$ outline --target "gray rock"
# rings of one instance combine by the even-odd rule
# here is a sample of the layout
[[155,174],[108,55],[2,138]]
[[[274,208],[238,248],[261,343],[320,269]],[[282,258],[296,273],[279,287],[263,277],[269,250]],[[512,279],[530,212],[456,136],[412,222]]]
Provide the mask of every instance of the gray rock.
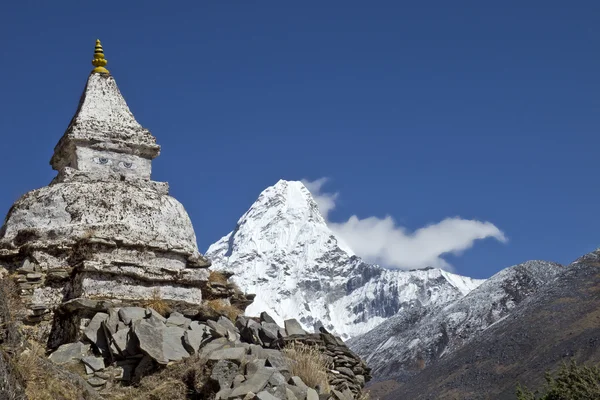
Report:
[[252,392],[248,392],[250,393],[247,393],[245,397],[244,396],[243,400],[252,400],[256,399],[256,395]]
[[284,324],[286,332],[288,336],[297,335],[305,335],[306,333],[299,323],[296,319],[289,319],[284,321]]
[[254,359],[250,361],[246,364],[246,373],[247,375],[251,375],[257,372],[260,368],[265,367],[266,359],[262,359],[258,358],[259,359]]
[[[276,324],[272,323],[262,322],[261,325],[263,334],[271,341],[278,339],[278,334],[280,327]],[[265,341],[265,339],[262,340]]]
[[242,396],[249,392],[258,393],[262,391],[268,382],[272,375],[276,370],[273,368],[263,367],[253,374],[247,377],[246,381],[241,384],[230,393],[229,398],[241,397]]
[[234,388],[238,386],[246,380],[245,376],[241,374],[239,374],[235,376],[233,382],[233,386]]
[[262,345],[263,343],[260,337],[261,325],[252,319],[248,319],[246,327],[240,330],[240,335],[246,342],[254,344]]
[[195,321],[194,320],[184,334],[184,345],[187,351],[191,354],[196,354],[201,346],[206,339],[210,335],[208,326],[200,324]]
[[298,386],[290,385],[289,384],[285,386],[286,388],[286,394],[287,392],[291,392],[293,393],[295,398],[299,400],[305,400],[306,398],[306,391],[301,389]]
[[94,375],[100,378],[108,380],[114,379],[118,380],[122,380],[124,376],[124,369],[121,367],[111,367],[113,366],[103,369],[105,370],[95,372]]
[[57,350],[50,354],[49,359],[56,364],[62,365],[68,363],[72,361],[76,361],[80,360],[89,353],[90,349],[90,345],[87,345],[80,342],[75,342],[77,343],[72,343],[61,345]]
[[234,332],[236,331],[235,325],[227,317],[221,316],[217,321],[217,323],[221,325],[227,329],[228,330]]
[[163,336],[163,344],[164,354],[166,358],[170,361],[177,361],[190,356],[189,352],[187,352],[183,343],[184,329],[176,326],[165,326],[165,332]]
[[232,391],[232,389],[223,389],[216,393],[215,398],[215,400],[223,400],[228,399],[230,398],[230,394]]
[[145,311],[146,318],[153,317],[163,323],[166,323],[166,318],[159,313],[155,310],[151,308],[146,308]]
[[135,355],[136,351],[137,344],[134,339],[130,328],[126,327],[125,329],[118,330],[112,337],[113,343],[118,353],[125,355]]
[[88,379],[87,378],[87,382],[93,387],[96,387],[103,386],[107,381],[104,379],[97,377],[96,378],[95,376]]
[[214,361],[225,360],[235,361],[239,366],[246,357],[246,350],[242,347],[237,348],[233,347],[231,348],[224,348],[216,350],[210,353],[208,360]]
[[105,369],[105,365],[104,360],[102,357],[86,356],[81,359],[82,362],[87,366],[89,366],[92,371],[93,372],[100,371],[104,369]]
[[101,324],[108,318],[108,314],[104,313],[96,313],[89,323],[84,332],[85,337],[93,343],[99,348],[106,348],[106,340]]
[[256,397],[261,400],[281,400],[281,397],[276,397],[273,395],[266,391],[262,391],[258,393],[257,393]]
[[272,386],[276,386],[285,385],[286,382],[286,378],[279,372],[277,371],[273,373],[273,374],[269,380],[269,384]]
[[177,312],[173,312],[167,319],[166,322],[167,325],[171,325],[180,327],[186,329],[190,326],[191,320],[191,319],[185,317],[181,314]]
[[203,358],[207,358],[212,352],[222,348],[228,344],[230,342],[225,338],[217,338],[207,343],[200,348],[200,357]]
[[240,331],[245,327],[246,327],[248,319],[245,317],[240,315],[240,316],[237,317],[235,323],[235,327]]
[[208,326],[212,329],[211,333],[215,338],[226,337],[227,337],[228,330],[222,325],[216,322],[211,320],[207,320],[206,322]]
[[352,378],[353,377],[355,376],[354,372],[350,369],[345,367],[336,367],[335,369],[341,373],[342,374]]
[[292,376],[289,381],[289,383],[295,386],[304,391],[307,391],[309,387],[307,386],[299,376]]
[[294,391],[287,387],[286,388],[286,396],[287,400],[302,400],[304,399],[299,399],[294,392]]
[[262,322],[276,324],[276,321],[265,311],[264,311],[260,313],[260,321]]
[[219,360],[212,368],[210,379],[218,383],[220,390],[225,389],[231,388],[233,382],[239,371],[239,366],[231,361],[225,360]]
[[119,309],[118,314],[122,322],[126,324],[126,325],[130,325],[131,323],[145,318],[146,312],[144,308],[138,307],[123,307]]
[[120,321],[118,313],[118,309],[112,308],[111,307],[108,311],[108,317],[105,321],[105,324],[111,334],[114,334],[118,329],[118,325]]
[[319,400],[319,396],[316,390],[312,388],[308,388],[306,395],[306,400]]
[[139,342],[139,346],[142,351],[160,364],[166,365],[169,361],[165,353],[163,344],[165,340],[164,337],[166,332],[166,328],[164,325],[158,326],[145,319],[139,319],[133,323],[133,331]]

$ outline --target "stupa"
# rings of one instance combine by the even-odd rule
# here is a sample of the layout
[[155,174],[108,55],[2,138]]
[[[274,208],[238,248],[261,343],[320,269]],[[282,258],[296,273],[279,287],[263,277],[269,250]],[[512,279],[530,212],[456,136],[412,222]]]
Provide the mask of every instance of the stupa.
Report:
[[113,77],[106,68],[107,62],[98,39],[92,63],[95,67],[89,76],[76,112],[63,136],[58,142],[50,163],[57,175],[48,186],[26,193],[12,206],[0,231],[0,266],[16,277],[22,297],[29,307],[29,321],[49,320],[58,307],[74,299],[100,299],[137,300],[154,298],[196,304],[202,300],[202,288],[208,280],[210,262],[199,253],[193,226],[182,204],[169,195],[168,183],[151,181],[152,160],[161,152],[154,136],[137,122],[121,94]]

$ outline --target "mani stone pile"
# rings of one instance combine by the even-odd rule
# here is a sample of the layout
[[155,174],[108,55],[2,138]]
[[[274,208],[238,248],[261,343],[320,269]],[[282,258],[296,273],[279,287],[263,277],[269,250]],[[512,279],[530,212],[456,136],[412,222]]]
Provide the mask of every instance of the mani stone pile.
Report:
[[113,78],[103,66],[107,64],[98,40],[93,64],[97,67],[90,74],[76,112],[63,136],[56,146],[50,164],[58,174],[49,185],[25,194],[11,208],[0,231],[0,272],[16,274],[21,296],[28,308],[27,323],[44,323],[54,345],[60,344],[65,331],[56,331],[62,323],[52,322],[56,310],[62,303],[75,298],[137,300],[156,298],[196,304],[202,300],[202,288],[208,280],[210,262],[199,253],[193,226],[183,206],[169,194],[168,183],[151,181],[151,162],[161,152],[154,136],[139,124],[130,111]]
[[[195,355],[208,366],[209,382],[203,394],[205,398],[226,399],[259,399],[316,400],[320,399],[349,400],[359,398],[365,383],[370,379],[370,370],[341,340],[325,331],[314,334],[307,334],[295,319],[285,321],[285,328],[279,327],[268,314],[262,313],[260,319],[238,316],[235,323],[223,316],[215,320],[208,319],[203,321],[194,320],[174,311],[166,319],[151,308],[133,307],[111,308],[96,313],[86,327],[82,328],[82,340],[75,343],[64,344],[49,356],[50,360],[60,365],[72,363],[82,363],[87,373],[83,378],[101,394],[111,389],[116,382],[135,383],[159,366]],[[311,387],[298,376],[292,374],[296,360],[287,356],[281,349],[289,346],[292,342],[320,352],[326,361],[327,368],[324,372],[330,387]]]

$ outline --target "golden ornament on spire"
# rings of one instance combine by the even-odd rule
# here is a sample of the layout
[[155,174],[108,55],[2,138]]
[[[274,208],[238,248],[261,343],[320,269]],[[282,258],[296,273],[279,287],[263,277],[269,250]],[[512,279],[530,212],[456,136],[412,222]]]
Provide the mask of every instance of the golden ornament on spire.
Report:
[[98,38],[96,41],[94,56],[92,63],[95,67],[92,72],[95,73],[110,73],[105,67],[107,65],[107,61],[105,58],[100,40]]

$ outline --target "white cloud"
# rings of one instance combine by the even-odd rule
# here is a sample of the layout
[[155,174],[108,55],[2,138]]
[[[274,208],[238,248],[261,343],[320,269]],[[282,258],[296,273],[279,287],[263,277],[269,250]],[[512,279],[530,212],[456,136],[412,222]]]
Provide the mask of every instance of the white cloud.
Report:
[[446,254],[458,254],[472,247],[475,241],[487,238],[494,238],[501,242],[508,242],[502,231],[490,222],[463,219],[459,217],[447,218],[437,223],[428,225],[411,232],[396,223],[390,215],[384,218],[372,217],[361,219],[354,215],[345,222],[333,222],[328,219],[330,211],[334,209],[338,193],[326,193],[321,190],[328,179],[322,178],[315,181],[302,181],[312,195],[331,229],[358,255],[366,260],[391,268],[408,269],[429,267],[437,267],[452,271],[452,266],[442,257]]

